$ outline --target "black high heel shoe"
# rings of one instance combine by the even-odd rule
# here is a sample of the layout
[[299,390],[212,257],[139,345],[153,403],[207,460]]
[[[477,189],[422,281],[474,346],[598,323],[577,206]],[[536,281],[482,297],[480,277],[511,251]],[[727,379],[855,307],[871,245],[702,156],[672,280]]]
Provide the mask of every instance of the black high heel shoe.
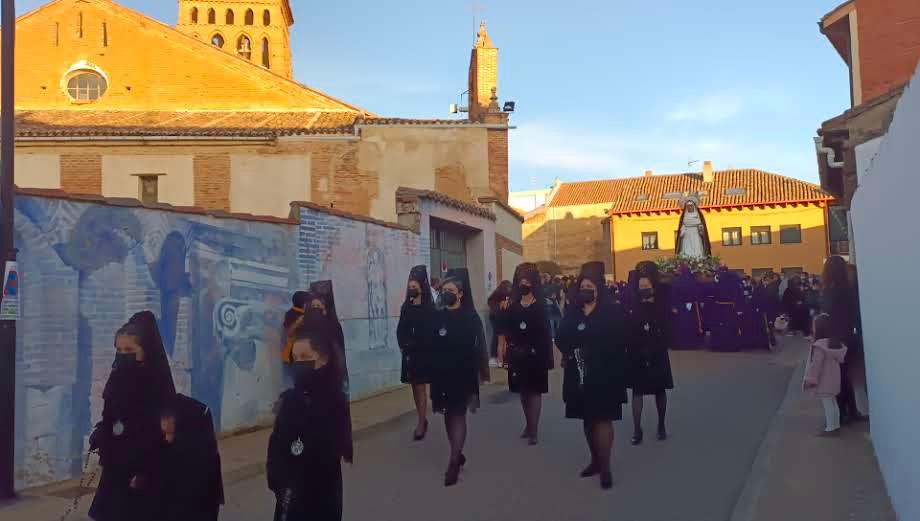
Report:
[[598,474],[599,470],[597,466],[593,461],[581,472],[580,477],[585,478],[591,477]]
[[600,485],[603,490],[608,490],[612,488],[613,484],[612,479],[612,475],[610,471],[605,471],[600,473]]
[[419,441],[423,440],[426,436],[428,428],[428,420],[426,419],[423,424],[423,428],[420,434],[417,430],[413,433],[413,441]]
[[461,466],[458,458],[458,462],[451,462],[448,467],[446,471],[445,476],[444,486],[449,487],[454,485],[458,483],[459,478],[459,474]]
[[643,432],[640,428],[637,432],[635,432],[631,439],[631,444],[635,446],[638,445],[642,444],[643,440]]

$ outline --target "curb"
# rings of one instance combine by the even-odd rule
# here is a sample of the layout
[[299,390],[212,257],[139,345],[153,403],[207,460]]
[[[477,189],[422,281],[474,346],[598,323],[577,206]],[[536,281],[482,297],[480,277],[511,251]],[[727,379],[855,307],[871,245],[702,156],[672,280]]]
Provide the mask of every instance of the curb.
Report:
[[[805,366],[804,361],[798,363],[790,376],[785,395],[769,425],[767,432],[758,450],[747,479],[730,516],[728,521],[752,521],[756,514],[765,483],[772,465],[773,456],[779,448],[782,429],[792,407],[794,397],[799,390]],[[776,354],[780,356],[786,347]]]

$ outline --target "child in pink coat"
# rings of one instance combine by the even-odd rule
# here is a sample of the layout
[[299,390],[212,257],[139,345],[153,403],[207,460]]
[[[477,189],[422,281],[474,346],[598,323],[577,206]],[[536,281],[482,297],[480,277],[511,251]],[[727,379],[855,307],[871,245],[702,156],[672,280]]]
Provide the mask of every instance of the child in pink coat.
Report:
[[836,399],[841,389],[841,372],[840,365],[844,360],[848,348],[837,339],[831,337],[831,317],[826,314],[816,316],[813,322],[813,329],[814,341],[811,346],[805,369],[803,388],[820,399],[825,412],[826,422],[825,430],[818,435],[826,436],[836,434],[840,427],[840,415]]

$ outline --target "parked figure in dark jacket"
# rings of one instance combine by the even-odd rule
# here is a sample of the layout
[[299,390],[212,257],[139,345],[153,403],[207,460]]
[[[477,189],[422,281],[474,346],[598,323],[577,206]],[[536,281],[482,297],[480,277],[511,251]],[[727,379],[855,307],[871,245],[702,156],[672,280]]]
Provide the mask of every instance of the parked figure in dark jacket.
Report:
[[599,474],[601,487],[608,490],[612,485],[611,457],[614,435],[613,422],[622,419],[622,405],[627,402],[624,353],[626,337],[625,313],[622,305],[613,302],[604,286],[604,265],[600,262],[584,264],[576,284],[579,290],[576,304],[567,310],[560,325],[556,344],[563,356],[564,374],[563,394],[566,418],[582,419],[584,433],[591,457],[589,465],[581,474],[583,478]]
[[115,362],[103,392],[104,402],[101,421],[97,424],[90,438],[90,449],[99,451],[102,475],[88,515],[94,521],[154,520],[158,498],[158,490],[154,484],[158,466],[159,450],[163,439],[160,423],[160,412],[176,393],[167,358],[154,315],[149,310],[135,315],[115,335]]
[[335,347],[325,329],[302,327],[296,331],[292,365],[295,376],[295,387],[282,393],[278,403],[275,423],[269,442],[266,467],[268,487],[277,497],[274,520],[309,521],[316,520],[341,521],[343,500],[341,462],[346,456],[344,449],[350,437],[345,430],[347,399],[342,390],[343,383],[333,360]]
[[177,393],[166,405],[161,415],[160,424],[163,435],[162,445],[158,457],[157,488],[159,493],[157,521],[216,521],[224,500],[220,458],[211,414],[207,406],[201,402]]
[[802,289],[801,278],[795,275],[790,281],[783,295],[783,299],[784,309],[789,319],[789,323],[788,334],[794,334],[801,333],[805,336],[810,335],[810,318],[808,308],[805,302],[805,295]]
[[541,280],[537,266],[532,263],[523,263],[516,268],[513,282],[511,302],[507,310],[502,313],[499,323],[499,334],[500,352],[505,353],[508,363],[509,390],[520,395],[521,403],[525,418],[525,427],[520,437],[528,439],[529,445],[537,445],[539,422],[542,406],[542,395],[549,392],[548,373],[553,367],[552,339],[544,305],[540,300],[542,293]]
[[634,426],[633,445],[641,444],[643,440],[643,431],[641,423],[644,395],[655,395],[658,414],[658,425],[657,434],[659,441],[667,438],[665,419],[667,404],[667,390],[674,387],[668,351],[669,343],[667,305],[663,306],[658,302],[658,289],[657,280],[651,272],[648,276],[640,276],[636,283],[637,302],[630,311],[627,320],[626,375],[627,385],[633,390],[632,403]]
[[435,308],[428,283],[427,268],[423,265],[413,267],[409,275],[405,300],[401,308],[397,331],[397,338],[402,356],[401,382],[411,385],[417,414],[417,425],[413,434],[413,440],[418,441],[423,440],[428,430],[427,409],[427,385],[431,380],[432,347],[433,333],[431,324]]
[[823,282],[823,290],[821,296],[821,312],[829,315],[830,330],[832,338],[846,345],[848,349],[844,361],[841,365],[841,390],[837,397],[842,423],[863,419],[863,415],[857,406],[854,388],[854,381],[858,368],[864,367],[864,362],[861,338],[858,334],[859,326],[858,295],[851,283],[847,264],[840,256],[831,256],[825,263],[822,276]]

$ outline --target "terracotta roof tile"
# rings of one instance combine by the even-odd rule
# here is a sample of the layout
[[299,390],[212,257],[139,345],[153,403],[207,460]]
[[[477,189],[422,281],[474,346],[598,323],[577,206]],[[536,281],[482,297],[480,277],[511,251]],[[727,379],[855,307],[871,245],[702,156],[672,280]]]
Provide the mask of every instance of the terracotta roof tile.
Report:
[[494,221],[497,219],[495,214],[489,209],[478,205],[458,200],[441,193],[433,191],[416,189],[412,188],[400,187],[396,191],[397,200],[406,201],[420,199],[427,199]]
[[24,137],[122,136],[186,136],[271,137],[307,134],[351,134],[359,113],[347,111],[143,111],[51,110],[26,110],[17,112],[17,136]]
[[704,183],[700,173],[673,174],[569,183],[563,183],[549,206],[554,207],[610,203],[611,207],[610,214],[645,211],[677,210],[680,206],[679,196],[694,192],[703,194],[700,204],[702,208],[778,203],[831,201],[833,197],[814,184],[759,170],[745,169],[716,171],[712,183]]

